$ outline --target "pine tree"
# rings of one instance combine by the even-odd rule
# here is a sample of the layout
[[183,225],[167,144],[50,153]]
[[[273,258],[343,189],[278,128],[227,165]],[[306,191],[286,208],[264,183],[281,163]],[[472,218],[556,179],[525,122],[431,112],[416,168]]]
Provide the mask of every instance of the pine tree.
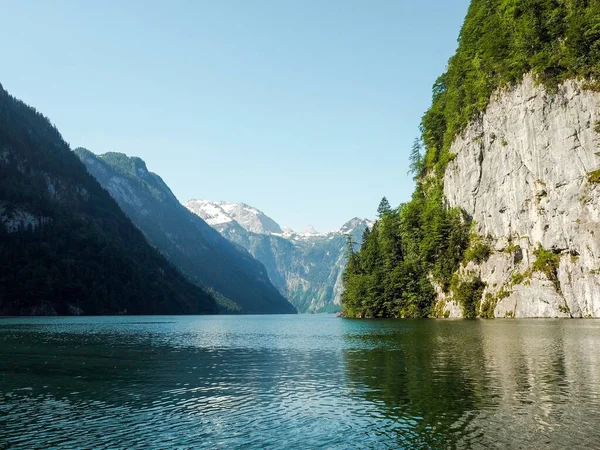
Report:
[[346,234],[346,242],[347,256],[349,261],[350,261],[355,253],[354,248],[354,243],[350,234]]
[[420,177],[425,166],[424,163],[424,159],[422,149],[422,143],[420,138],[415,138],[411,151],[409,158],[409,174],[412,174],[414,179],[416,180]]
[[362,242],[361,249],[359,250],[363,250],[364,247],[365,249],[366,243],[369,239],[371,232],[370,228],[367,226],[364,231],[362,235]]
[[386,197],[384,196],[380,202],[380,203],[377,210],[378,215],[380,218],[387,214],[391,212],[391,208],[389,203]]

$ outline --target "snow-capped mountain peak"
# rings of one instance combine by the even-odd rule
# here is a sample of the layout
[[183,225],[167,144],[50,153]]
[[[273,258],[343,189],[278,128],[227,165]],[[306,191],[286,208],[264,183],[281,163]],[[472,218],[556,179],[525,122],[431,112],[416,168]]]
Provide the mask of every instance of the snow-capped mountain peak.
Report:
[[336,236],[342,234],[352,234],[356,229],[372,228],[374,222],[368,219],[355,217],[347,222],[338,230],[323,233],[319,232],[311,225],[307,225],[303,232],[298,232],[288,227],[281,227],[272,219],[256,208],[244,203],[232,203],[224,201],[197,200],[193,199],[184,204],[188,209],[205,220],[208,224],[221,231],[232,223],[237,223],[245,230],[252,233],[277,236],[296,241],[310,240]]
[[214,226],[220,225],[232,222],[232,218],[220,204],[222,202],[216,202],[194,199],[187,202],[185,205],[189,210],[197,215],[207,222],[209,225]]
[[304,232],[305,235],[315,235],[319,234],[311,224],[310,224],[306,226]]
[[259,234],[279,234],[284,232],[274,220],[267,216],[261,211],[244,203],[231,203],[223,201],[193,200],[189,200],[185,205],[188,209],[202,218],[212,226],[219,226],[234,221],[236,222],[247,231]]
[[226,238],[245,248],[256,258],[263,263],[273,284],[292,302],[300,312],[338,312],[343,288],[342,277],[347,258],[346,235],[351,235],[356,246],[360,246],[365,226],[373,227],[373,222],[367,219],[355,218],[345,223],[340,229],[323,233],[318,232],[310,225],[299,233],[288,227],[281,227],[261,211],[244,203],[231,203],[219,201],[192,200],[184,204],[188,209],[203,218]]
[[355,217],[347,222],[340,228],[339,232],[345,234],[351,233],[355,230],[359,228],[363,229],[366,227],[372,228],[375,222],[371,220],[365,218],[361,218]]

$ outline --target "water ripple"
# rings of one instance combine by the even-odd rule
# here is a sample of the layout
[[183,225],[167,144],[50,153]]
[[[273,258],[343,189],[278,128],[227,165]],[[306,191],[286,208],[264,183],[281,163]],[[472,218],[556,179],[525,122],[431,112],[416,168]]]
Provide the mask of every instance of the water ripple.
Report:
[[600,322],[590,321],[348,321],[329,316],[238,317],[0,319],[0,448],[130,448],[151,449],[174,448],[334,448],[594,448],[600,440]]

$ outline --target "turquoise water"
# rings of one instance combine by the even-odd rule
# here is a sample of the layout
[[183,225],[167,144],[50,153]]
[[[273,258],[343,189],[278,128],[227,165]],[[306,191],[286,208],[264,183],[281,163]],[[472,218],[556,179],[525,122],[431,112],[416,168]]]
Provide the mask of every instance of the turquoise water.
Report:
[[397,321],[352,321],[329,316],[218,316],[214,317],[113,317],[0,319],[0,448],[146,448],[342,448],[600,448],[600,321],[587,320]]

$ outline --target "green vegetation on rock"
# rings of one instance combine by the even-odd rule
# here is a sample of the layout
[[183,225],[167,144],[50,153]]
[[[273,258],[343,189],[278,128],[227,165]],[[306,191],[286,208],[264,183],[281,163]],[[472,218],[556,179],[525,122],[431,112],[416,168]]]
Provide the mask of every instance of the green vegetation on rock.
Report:
[[466,250],[464,254],[463,261],[464,263],[473,262],[477,264],[480,264],[488,260],[488,259],[492,253],[492,249],[488,242],[487,242],[480,236],[473,232],[470,237],[470,245]]
[[486,318],[490,319],[494,318],[494,310],[497,304],[498,299],[491,294],[492,293],[487,293],[479,309],[479,316],[482,318]]
[[530,278],[531,276],[531,270],[529,270],[523,273],[519,272],[517,272],[513,273],[511,277],[511,286],[519,285]]
[[495,90],[519,83],[524,74],[531,72],[539,82],[552,90],[565,80],[575,78],[598,81],[600,77],[600,2],[585,0],[473,0],[471,4],[459,37],[459,44],[456,54],[449,60],[447,72],[438,78],[433,88],[433,104],[422,119],[423,138],[428,151],[426,161],[428,170],[436,169],[438,173],[443,173],[449,149],[457,134],[464,129],[469,122],[486,109]]
[[[600,77],[600,2],[585,0],[473,0],[460,33],[458,49],[449,62],[447,72],[437,79],[432,90],[432,105],[422,118],[420,139],[416,141],[410,155],[410,167],[417,184],[411,200],[394,210],[380,211],[380,216],[358,252],[349,251],[350,260],[344,276],[345,290],[342,300],[343,315],[354,317],[420,317],[437,314],[432,309],[436,296],[434,284],[448,293],[453,273],[468,260],[480,262],[488,258],[488,249],[483,245],[469,246],[469,219],[459,209],[448,209],[443,196],[443,177],[447,164],[457,156],[450,153],[451,145],[462,130],[485,111],[495,92],[521,82],[525,74],[532,73],[536,80],[552,91],[562,82],[571,78],[583,79],[590,90],[598,85]],[[473,281],[456,285],[466,314],[470,316],[476,313],[469,300],[481,292],[481,284]],[[548,267],[540,262],[540,267],[552,274]]]
[[600,169],[598,170],[593,171],[589,173],[588,174],[588,181],[591,183],[597,184],[600,183]]
[[[473,276],[469,279],[464,280],[460,279],[457,274],[453,278],[451,285],[451,289],[454,299],[461,307],[464,318],[474,318],[478,316],[478,304],[482,297],[483,291],[487,285],[477,276]],[[493,306],[492,308],[492,315],[493,313]]]
[[547,250],[540,246],[538,246],[534,251],[536,259],[532,265],[532,270],[544,273],[548,279],[552,282],[557,292],[561,292],[560,284],[557,273],[560,262],[560,254],[553,253],[552,251]]
[[504,253],[511,254],[515,253],[516,251],[520,249],[520,247],[518,244],[511,241],[510,241],[508,246],[504,249]]

